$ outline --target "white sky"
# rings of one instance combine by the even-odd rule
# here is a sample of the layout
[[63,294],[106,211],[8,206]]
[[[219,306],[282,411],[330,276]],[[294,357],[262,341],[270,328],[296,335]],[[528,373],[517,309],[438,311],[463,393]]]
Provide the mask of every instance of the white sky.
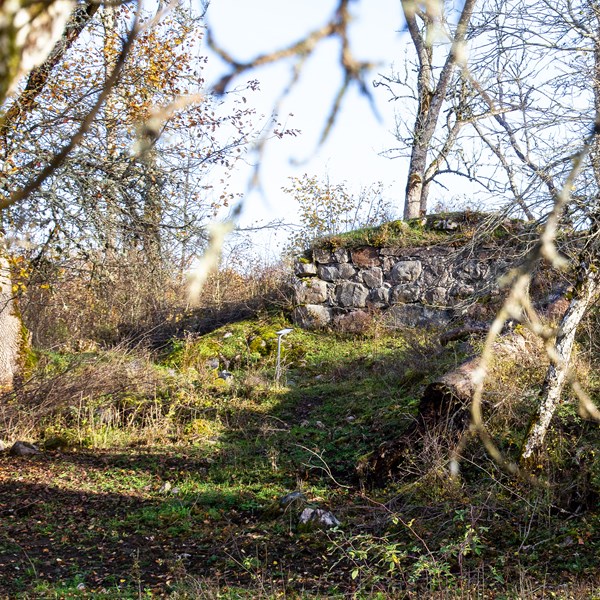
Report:
[[[391,160],[377,155],[381,151],[398,145],[391,132],[394,126],[394,104],[389,102],[384,88],[372,89],[383,122],[377,122],[366,99],[353,87],[344,100],[341,113],[327,143],[315,153],[315,148],[342,76],[338,63],[339,45],[334,41],[326,41],[307,64],[299,85],[284,104],[279,117],[290,127],[301,129],[300,137],[272,141],[268,146],[262,162],[261,173],[264,195],[254,193],[247,198],[241,223],[247,225],[256,220],[267,221],[280,218],[295,221],[293,203],[280,189],[288,183],[288,177],[310,173],[322,177],[328,174],[333,182],[346,181],[353,190],[381,180],[388,189],[388,195],[395,200],[401,215],[405,182],[406,159]],[[250,60],[257,55],[287,45],[325,23],[336,4],[335,0],[305,0],[298,2],[279,0],[213,0],[209,9],[208,20],[218,44],[239,61]],[[352,44],[356,58],[379,64],[368,80],[376,79],[377,72],[389,74],[391,62],[402,63],[404,33],[398,33],[403,24],[400,3],[396,0],[371,0],[350,5],[356,18],[352,28]],[[278,95],[288,82],[290,75],[289,64],[283,63],[254,71],[251,76],[261,81],[261,92],[249,96],[260,114],[268,115]],[[208,81],[215,80],[223,73],[223,63],[209,51]],[[250,169],[239,171],[239,190],[243,191]],[[293,161],[306,161],[305,163],[295,166]]]

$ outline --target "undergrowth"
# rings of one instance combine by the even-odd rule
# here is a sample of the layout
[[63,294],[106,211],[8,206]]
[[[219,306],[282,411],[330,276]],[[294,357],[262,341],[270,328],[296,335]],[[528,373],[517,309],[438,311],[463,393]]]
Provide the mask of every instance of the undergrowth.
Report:
[[[11,597],[324,598],[589,598],[598,592],[597,555],[600,548],[598,429],[578,418],[572,399],[566,398],[548,435],[548,449],[537,468],[538,485],[509,476],[487,457],[479,441],[465,430],[458,475],[451,476],[449,464],[455,446],[443,423],[412,438],[396,470],[383,487],[371,488],[357,473],[359,463],[414,430],[424,387],[478,351],[479,339],[440,345],[437,332],[421,330],[389,331],[378,321],[360,335],[294,330],[282,340],[282,379],[276,383],[277,331],[290,325],[281,314],[229,324],[208,334],[175,338],[159,352],[122,348],[84,353],[40,352],[33,376],[0,402],[0,438],[7,442],[25,438],[40,445],[42,453],[29,459],[0,457],[0,564],[7,575],[0,588]],[[513,353],[497,354],[485,400],[489,430],[509,457],[518,457],[546,367],[534,342],[525,338],[518,361]],[[342,525],[328,530],[301,531],[296,524],[304,507],[332,510]],[[301,492],[299,503],[283,507],[278,500],[292,491]],[[581,351],[579,369],[593,371],[592,354]]]

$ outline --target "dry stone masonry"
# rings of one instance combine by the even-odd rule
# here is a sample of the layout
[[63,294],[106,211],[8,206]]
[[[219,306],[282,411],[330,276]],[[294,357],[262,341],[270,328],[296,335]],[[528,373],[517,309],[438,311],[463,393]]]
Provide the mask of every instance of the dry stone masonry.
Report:
[[424,247],[362,247],[350,249],[313,249],[311,257],[304,256],[295,262],[295,322],[303,328],[317,328],[335,325],[351,317],[356,318],[375,311],[383,313],[390,325],[415,327],[446,324],[456,316],[465,313],[477,298],[498,295],[498,278],[507,269],[509,262],[496,245],[474,248],[472,244],[458,247],[453,243]]

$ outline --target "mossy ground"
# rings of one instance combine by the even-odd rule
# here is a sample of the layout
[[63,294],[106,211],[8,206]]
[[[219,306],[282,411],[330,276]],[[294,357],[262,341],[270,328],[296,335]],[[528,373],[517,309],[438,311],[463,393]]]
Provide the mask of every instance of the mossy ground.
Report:
[[312,248],[336,249],[341,248],[349,249],[363,246],[408,248],[442,244],[464,244],[475,236],[487,232],[486,239],[489,243],[491,238],[498,243],[516,238],[517,234],[522,235],[526,226],[524,222],[518,219],[503,219],[498,215],[469,211],[430,214],[426,217],[405,220],[396,220],[384,223],[378,226],[361,228],[337,235],[330,235],[315,239],[312,244]]
[[[537,486],[506,475],[486,456],[476,438],[468,441],[462,454],[460,477],[449,477],[449,449],[442,430],[427,433],[409,449],[399,471],[384,489],[366,489],[356,473],[356,465],[384,442],[398,439],[415,419],[423,386],[465,359],[468,348],[459,343],[441,347],[434,331],[391,332],[376,323],[362,336],[294,331],[283,340],[283,381],[275,384],[276,330],[289,325],[282,316],[232,324],[201,337],[174,341],[158,358],[133,354],[40,355],[40,382],[55,382],[44,390],[44,412],[35,412],[35,395],[27,390],[10,398],[9,405],[37,419],[26,427],[5,409],[4,430],[13,436],[25,431],[42,442],[61,436],[64,441],[29,459],[0,455],[0,596],[28,598],[104,597],[239,598],[587,598],[600,597],[597,564],[600,541],[598,427],[581,421],[569,400],[561,407],[537,471],[541,484]],[[490,427],[507,454],[517,455],[543,371],[532,364],[496,364],[490,392]],[[337,530],[300,532],[295,525],[299,507],[280,509],[277,499],[294,490],[302,490],[308,504],[332,510],[342,524]],[[225,368],[234,375],[228,380],[218,376]]]

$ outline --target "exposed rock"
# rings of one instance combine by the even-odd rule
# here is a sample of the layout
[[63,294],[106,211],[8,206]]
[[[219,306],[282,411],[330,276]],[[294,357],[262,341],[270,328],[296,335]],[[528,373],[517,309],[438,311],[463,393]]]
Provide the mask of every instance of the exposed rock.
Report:
[[362,333],[368,330],[372,323],[372,318],[370,314],[362,310],[357,310],[342,315],[338,315],[334,320],[335,330],[348,333]]
[[435,286],[426,290],[425,293],[424,298],[427,303],[435,305],[442,306],[447,304],[447,295],[446,288],[439,286]]
[[294,272],[297,277],[308,277],[317,275],[317,266],[313,263],[300,260],[295,261],[294,268]]
[[476,260],[472,259],[465,262],[461,267],[461,273],[462,277],[468,279],[477,281],[484,279],[487,275],[489,271],[489,266],[480,260]]
[[5,443],[1,440],[0,441],[0,452],[5,451],[7,447]]
[[338,248],[332,252],[332,256],[334,261],[340,263],[348,263],[350,259],[348,250],[342,248]]
[[383,270],[379,267],[373,267],[362,272],[362,280],[365,285],[370,289],[377,288],[381,287],[383,280]]
[[323,264],[329,263],[333,261],[333,259],[331,251],[324,249],[313,249],[313,255],[314,261],[318,263]]
[[333,282],[339,279],[339,272],[338,268],[334,265],[327,265],[323,266],[318,266],[318,274],[319,278],[325,281]]
[[328,287],[326,282],[315,278],[313,278],[308,281],[300,281],[296,286],[296,292],[297,302],[300,304],[317,304],[328,301]]
[[441,231],[455,231],[459,229],[459,224],[457,221],[450,219],[437,219],[428,224],[430,229]]
[[457,283],[450,289],[449,294],[450,297],[460,299],[473,297],[475,294],[475,286],[461,282]]
[[366,268],[380,266],[381,262],[378,250],[372,247],[364,247],[351,250],[351,258],[354,265],[358,267],[368,267]]
[[219,359],[215,357],[209,359],[207,359],[205,363],[206,367],[211,370],[215,370],[219,368],[220,364]]
[[306,329],[318,329],[326,326],[332,321],[332,309],[322,305],[314,304],[309,304],[296,307],[293,312],[293,321],[300,327]]
[[341,279],[349,279],[356,274],[356,269],[349,264],[345,263],[339,263],[326,266],[318,266],[318,274],[321,279],[331,282],[340,280]]
[[[387,311],[395,327],[445,325],[454,313],[440,307],[454,308],[469,319],[488,319],[481,308],[484,304],[470,301],[499,295],[498,278],[513,262],[518,254],[512,240],[475,243],[469,238],[461,239],[448,235],[448,243],[443,242],[411,247],[401,245],[381,248],[371,247],[324,249],[313,249],[314,264],[298,268],[304,279],[295,286],[295,305],[320,305],[324,307],[318,314],[314,308],[297,312],[297,323],[304,319],[309,327],[318,327],[331,322],[333,316],[366,308]],[[452,232],[473,224],[468,212],[464,215],[454,214],[431,215],[421,220],[428,229]],[[391,310],[393,306],[419,304],[421,308],[402,308]],[[307,265],[306,254],[299,262]],[[405,225],[412,228],[415,221]]]
[[395,264],[391,271],[390,275],[392,282],[397,284],[402,283],[415,282],[422,272],[422,265],[421,261],[413,260],[408,260],[406,261],[401,261]]
[[31,443],[22,441],[18,441],[13,444],[8,453],[12,456],[21,456],[19,457],[30,456],[40,454],[40,451],[37,446]]
[[419,286],[412,284],[400,284],[391,289],[390,304],[407,303],[413,303],[419,301],[421,294],[421,290]]
[[426,326],[441,327],[448,325],[455,316],[455,311],[452,309],[433,308],[433,307],[424,306],[421,320],[418,324],[418,326],[422,327]]
[[406,252],[406,248],[402,247],[384,247],[379,250],[380,256],[385,257],[395,257],[402,256]]
[[341,525],[340,521],[329,511],[318,508],[305,508],[300,515],[298,527],[299,531],[309,531],[315,529],[324,529],[336,527]]
[[385,284],[383,287],[371,289],[367,298],[367,306],[375,308],[383,308],[389,305],[390,301],[390,297],[391,289],[387,286],[390,284]]
[[341,307],[349,307],[362,308],[366,306],[366,301],[369,291],[364,285],[351,282],[344,282],[336,286],[336,300]]

